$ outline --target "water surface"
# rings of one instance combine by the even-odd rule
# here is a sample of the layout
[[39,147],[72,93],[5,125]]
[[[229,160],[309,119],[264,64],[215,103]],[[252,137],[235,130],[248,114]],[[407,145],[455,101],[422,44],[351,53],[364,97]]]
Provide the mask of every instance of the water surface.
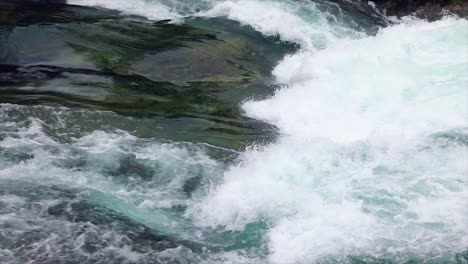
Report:
[[0,263],[465,263],[468,259],[468,184],[467,180],[468,54],[468,20],[451,17],[430,23],[409,18],[394,24],[365,4],[342,1],[275,1],[267,0],[211,1],[73,0],[60,7],[19,7],[0,1]]

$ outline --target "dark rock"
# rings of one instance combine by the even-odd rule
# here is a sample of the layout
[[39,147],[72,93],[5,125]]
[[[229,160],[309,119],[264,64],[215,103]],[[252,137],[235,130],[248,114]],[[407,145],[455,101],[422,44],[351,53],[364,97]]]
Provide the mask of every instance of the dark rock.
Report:
[[[67,5],[66,0],[0,0],[0,26],[3,26],[9,24],[8,22],[15,24],[21,20],[25,12],[36,13],[34,17],[43,16],[47,16],[49,13],[49,11],[60,9]],[[0,30],[0,34],[2,33]]]
[[409,15],[414,15],[420,18],[432,21],[442,18],[446,14],[453,14],[462,17],[468,17],[468,1],[464,0],[375,0],[374,2],[376,6],[384,15],[401,17]]
[[13,1],[8,1],[12,3],[10,4],[23,5],[39,5],[43,4],[48,5],[66,4],[66,0],[15,0]]

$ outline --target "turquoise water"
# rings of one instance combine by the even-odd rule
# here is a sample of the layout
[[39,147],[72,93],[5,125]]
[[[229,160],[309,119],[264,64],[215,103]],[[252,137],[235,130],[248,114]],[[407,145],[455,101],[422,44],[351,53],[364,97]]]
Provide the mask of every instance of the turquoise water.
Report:
[[465,263],[468,259],[468,149],[468,20],[449,17],[432,23],[410,18],[392,23],[365,4],[342,1],[165,1],[71,0],[68,6],[55,9],[14,10],[7,6],[0,14],[0,263]]

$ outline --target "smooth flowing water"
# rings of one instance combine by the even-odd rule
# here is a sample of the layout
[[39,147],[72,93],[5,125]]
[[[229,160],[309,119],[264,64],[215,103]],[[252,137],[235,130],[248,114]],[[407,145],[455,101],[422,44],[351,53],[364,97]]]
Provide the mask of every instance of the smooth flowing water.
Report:
[[323,263],[466,263],[468,259],[468,20],[450,17],[432,23],[410,18],[393,23],[365,3],[345,1],[241,0],[236,1],[142,0],[69,0],[67,7],[16,8],[4,3],[0,12],[0,263]]

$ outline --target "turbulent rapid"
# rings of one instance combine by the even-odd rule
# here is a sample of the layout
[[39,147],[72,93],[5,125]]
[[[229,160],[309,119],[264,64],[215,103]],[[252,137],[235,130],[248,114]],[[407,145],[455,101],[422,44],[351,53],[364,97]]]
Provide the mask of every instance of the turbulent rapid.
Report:
[[236,1],[116,0],[69,0],[67,6],[52,10],[29,10],[0,16],[0,263],[292,263],[467,263],[468,254],[468,20],[449,16],[433,23],[409,17],[398,20],[386,18],[367,3],[347,1],[240,0]]

